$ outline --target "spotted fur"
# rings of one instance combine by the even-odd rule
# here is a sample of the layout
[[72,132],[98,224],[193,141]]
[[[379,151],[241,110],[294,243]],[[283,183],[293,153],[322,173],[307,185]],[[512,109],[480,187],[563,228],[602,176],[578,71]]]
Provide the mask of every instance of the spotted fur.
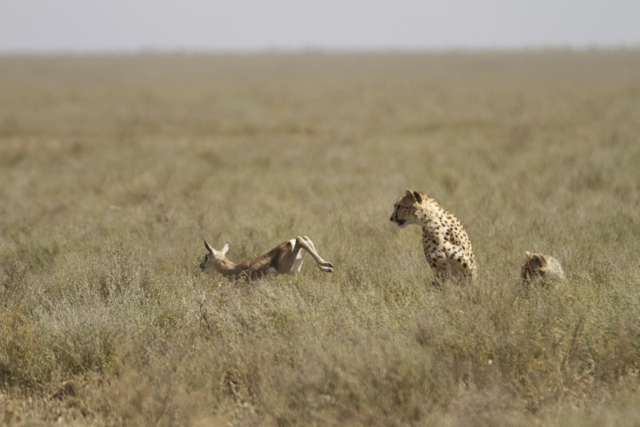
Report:
[[471,243],[466,232],[457,218],[443,208],[432,198],[422,193],[406,189],[405,195],[397,199],[394,205],[394,210],[390,220],[402,228],[412,224],[420,226],[423,231],[422,241],[425,255],[430,266],[436,275],[435,284],[440,285],[448,276],[459,276],[475,278],[477,270]]

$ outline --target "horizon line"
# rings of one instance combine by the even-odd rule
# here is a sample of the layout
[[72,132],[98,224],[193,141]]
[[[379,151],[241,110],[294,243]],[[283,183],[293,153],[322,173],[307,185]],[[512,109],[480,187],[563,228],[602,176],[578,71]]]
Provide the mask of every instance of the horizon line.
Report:
[[513,46],[464,46],[430,47],[350,47],[352,48],[307,46],[301,47],[281,47],[243,48],[210,48],[156,47],[152,46],[135,48],[93,49],[0,49],[0,56],[105,56],[150,54],[167,55],[255,55],[279,54],[284,55],[309,54],[381,54],[406,53],[410,54],[447,53],[530,53],[553,52],[592,52],[633,51],[640,50],[640,42],[632,44],[588,44],[579,46],[567,44],[548,44]]

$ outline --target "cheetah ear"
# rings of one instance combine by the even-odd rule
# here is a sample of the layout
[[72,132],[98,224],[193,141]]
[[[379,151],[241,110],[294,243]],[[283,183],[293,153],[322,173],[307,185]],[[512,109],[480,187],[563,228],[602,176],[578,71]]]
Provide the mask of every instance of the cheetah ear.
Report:
[[418,203],[422,203],[422,198],[419,192],[414,191],[413,194],[414,197],[417,202]]

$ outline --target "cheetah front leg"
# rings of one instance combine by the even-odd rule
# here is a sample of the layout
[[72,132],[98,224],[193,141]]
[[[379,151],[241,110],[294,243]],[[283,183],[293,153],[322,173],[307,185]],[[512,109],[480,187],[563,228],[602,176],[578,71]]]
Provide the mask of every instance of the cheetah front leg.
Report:
[[440,289],[446,280],[451,274],[450,267],[447,259],[444,253],[439,251],[437,251],[427,255],[427,259],[435,275],[434,279],[432,283],[432,287]]
[[444,242],[442,250],[445,255],[445,259],[447,260],[448,270],[451,276],[455,279],[461,278],[474,277],[475,272],[473,260],[471,260],[468,256],[460,247],[453,245],[449,242]]

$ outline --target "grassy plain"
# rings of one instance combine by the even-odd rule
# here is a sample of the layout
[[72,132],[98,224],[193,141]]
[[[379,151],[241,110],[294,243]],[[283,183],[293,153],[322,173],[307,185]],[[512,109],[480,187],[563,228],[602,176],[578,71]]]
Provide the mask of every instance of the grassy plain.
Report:
[[[636,426],[640,418],[640,50],[575,52],[202,55],[0,56],[0,419],[7,425],[172,425],[587,426]],[[393,203],[408,187],[428,193],[460,219],[474,243],[479,279],[472,285],[430,289],[432,275],[423,256],[418,227],[397,230],[389,221]],[[321,273],[308,257],[300,275],[274,278],[246,286],[199,273],[204,237],[218,249],[228,240],[232,261],[255,256],[296,235],[309,235],[323,257],[337,266],[334,274]],[[562,262],[569,277],[566,283],[525,292],[517,277],[526,250],[551,253]]]

